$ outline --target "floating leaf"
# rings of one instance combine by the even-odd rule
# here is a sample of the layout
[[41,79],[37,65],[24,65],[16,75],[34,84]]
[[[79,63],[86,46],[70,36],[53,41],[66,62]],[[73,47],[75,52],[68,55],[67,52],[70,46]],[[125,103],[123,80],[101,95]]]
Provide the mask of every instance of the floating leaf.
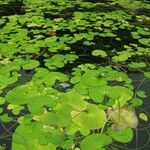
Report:
[[20,111],[24,109],[24,107],[19,105],[15,105],[9,104],[7,107],[8,110],[12,110],[12,113],[16,115],[17,115],[21,112]]
[[80,111],[85,110],[87,105],[89,105],[87,104],[89,103],[84,100],[86,97],[74,92],[75,91],[70,91],[62,95],[62,99],[61,97],[62,101],[63,101],[68,104],[72,106],[75,110]]
[[126,143],[130,142],[133,138],[133,132],[131,128],[127,128],[119,131],[112,128],[109,128],[107,132],[109,136],[113,138],[114,140],[122,143]]
[[143,101],[142,100],[138,98],[135,98],[130,101],[134,107],[135,107],[139,106],[143,104]]
[[102,110],[95,105],[91,104],[90,103],[87,107],[87,113],[85,112],[74,112],[74,115],[72,111],[73,122],[79,126],[81,128],[90,129],[88,130],[93,129],[97,129],[102,128],[107,121],[106,115],[104,110]]
[[24,70],[31,70],[39,66],[39,62],[35,60],[29,60],[25,62],[26,63],[22,65],[22,66]]
[[144,76],[147,78],[150,78],[150,72],[144,72]]
[[93,56],[97,56],[106,57],[107,55],[107,53],[105,51],[101,50],[94,50],[92,53]]
[[55,98],[49,96],[45,96],[39,95],[40,96],[35,96],[29,99],[28,102],[28,108],[31,113],[36,115],[40,115],[44,113],[44,107],[48,107],[51,108],[55,107],[57,103],[56,102]]
[[46,139],[45,137],[46,136],[42,135],[47,133],[44,133],[44,129],[43,129],[41,124],[35,123],[34,124],[26,125],[20,125],[15,131],[14,136],[13,134],[12,150],[21,150],[19,149],[25,150],[29,149],[30,150],[56,150],[56,146],[49,141],[49,143],[42,145],[38,142],[42,142],[42,140],[45,144],[44,140],[50,140],[48,135]]
[[106,81],[99,72],[100,71],[94,70],[90,70],[88,71],[84,74],[82,75],[81,79],[84,84],[88,86],[102,86],[106,85],[107,82]]
[[86,137],[81,141],[80,148],[83,150],[93,150],[91,149],[96,150],[101,150],[103,147],[112,143],[112,139],[108,136],[104,134],[93,134],[91,135],[90,135]]
[[35,87],[31,84],[25,84],[27,85],[22,85],[18,86],[12,90],[7,93],[5,97],[7,102],[8,102],[15,105],[26,104],[29,99],[30,98],[34,96],[39,95],[39,93]]
[[5,150],[5,147],[0,145],[0,150]]
[[148,121],[148,116],[144,113],[140,113],[139,116],[139,118],[145,121]]
[[4,97],[0,97],[0,105],[4,104],[5,102],[5,98]]
[[[113,99],[115,99],[116,103],[114,104],[116,105],[112,106],[116,108],[117,107],[122,107],[125,103],[126,105],[126,102],[132,98],[133,94],[132,90],[129,89],[121,86],[114,86],[110,88],[109,88],[107,93],[106,94],[107,96]],[[119,92],[116,92],[117,91]]]
[[143,62],[130,62],[132,63],[128,64],[129,67],[134,68],[142,68],[146,67],[146,64]]
[[89,87],[89,97],[94,101],[100,103],[102,103],[107,92],[108,92],[108,88],[110,88],[108,86],[104,86],[102,87]]
[[13,118],[8,116],[8,114],[4,114],[0,116],[0,120],[3,122],[7,123],[11,121],[12,121]]
[[147,96],[145,91],[138,91],[137,94],[140,98],[146,98]]

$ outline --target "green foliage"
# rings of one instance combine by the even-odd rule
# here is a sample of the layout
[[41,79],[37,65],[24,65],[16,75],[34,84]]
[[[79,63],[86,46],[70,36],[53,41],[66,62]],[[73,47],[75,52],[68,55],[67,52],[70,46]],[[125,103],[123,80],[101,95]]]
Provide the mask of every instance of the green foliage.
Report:
[[119,131],[112,128],[109,128],[107,132],[109,136],[113,138],[114,140],[122,143],[126,143],[130,142],[133,138],[133,132],[131,128],[127,128],[123,130]]
[[140,113],[139,116],[139,118],[145,121],[148,121],[148,116],[144,113]]
[[[142,14],[138,10],[148,10],[149,4],[145,2],[134,0],[113,0],[105,2],[88,2],[84,0],[24,0],[19,3],[15,6],[20,8],[25,13],[13,12],[15,15],[9,13],[5,17],[2,9],[0,13],[0,92],[0,121],[6,123],[18,122],[17,126],[12,136],[12,150],[54,150],[58,149],[71,150],[104,150],[115,141],[122,143],[127,143],[131,141],[133,137],[133,133],[132,128],[136,128],[138,124],[138,120],[134,110],[143,103],[143,99],[147,97],[145,91],[135,90],[131,79],[128,75],[128,72],[142,72],[145,78],[150,78],[149,60],[150,48],[148,21],[150,20],[146,11]],[[10,6],[16,2],[15,0],[0,0],[1,4]],[[146,121],[149,119],[143,112],[138,117]],[[0,149],[5,149],[1,146]]]
[[46,65],[49,69],[54,70],[52,69],[62,68],[66,65],[65,64],[69,63],[73,63],[73,61],[74,61],[79,57],[77,55],[71,54],[62,55],[60,54],[56,54],[54,55],[53,55],[51,59],[45,59],[45,67]]
[[104,134],[92,134],[94,135],[90,135],[84,138],[81,142],[81,149],[84,150],[92,150],[90,149],[100,150],[105,146],[112,143],[112,139],[108,136]]
[[92,53],[93,56],[97,56],[106,57],[107,55],[107,53],[105,51],[101,50],[94,50]]
[[40,115],[44,113],[44,108],[41,108],[45,106],[46,107],[52,108],[56,106],[56,102],[54,98],[53,97],[45,96],[35,96],[31,98],[30,97],[28,104],[28,108],[31,113],[35,115]]
[[0,150],[5,150],[5,147],[4,146],[0,146]]

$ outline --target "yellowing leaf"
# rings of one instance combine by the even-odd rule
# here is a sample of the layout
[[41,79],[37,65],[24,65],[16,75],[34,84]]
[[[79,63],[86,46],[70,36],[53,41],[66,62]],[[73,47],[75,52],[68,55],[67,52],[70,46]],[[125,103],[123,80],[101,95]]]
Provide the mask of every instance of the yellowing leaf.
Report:
[[145,121],[148,121],[148,118],[147,114],[143,113],[140,113],[139,116],[139,118]]

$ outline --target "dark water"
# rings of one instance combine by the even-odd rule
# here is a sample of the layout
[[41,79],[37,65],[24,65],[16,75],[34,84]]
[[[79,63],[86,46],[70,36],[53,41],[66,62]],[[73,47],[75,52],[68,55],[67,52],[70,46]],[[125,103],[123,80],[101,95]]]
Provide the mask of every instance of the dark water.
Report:
[[136,109],[136,113],[137,115],[142,112],[146,113],[149,119],[147,122],[140,119],[139,118],[139,123],[137,129],[134,130],[134,138],[131,143],[128,144],[124,147],[127,147],[127,149],[125,148],[121,150],[150,150],[150,79],[144,79],[142,75],[134,73],[129,75],[133,80],[133,81],[135,87],[135,91],[139,90],[144,91],[146,92],[147,96],[148,97],[143,100],[143,104]]
[[12,2],[8,4],[0,4],[0,17],[3,16],[4,16],[17,15],[15,14],[20,15],[25,14],[25,10],[24,7],[23,2],[19,1],[14,2],[16,1]]

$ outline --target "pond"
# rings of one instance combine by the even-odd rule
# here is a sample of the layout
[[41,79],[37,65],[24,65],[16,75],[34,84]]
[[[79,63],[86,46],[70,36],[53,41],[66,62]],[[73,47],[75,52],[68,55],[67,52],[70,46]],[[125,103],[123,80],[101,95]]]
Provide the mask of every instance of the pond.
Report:
[[150,5],[149,0],[62,0],[0,0],[0,150],[101,150],[149,150],[150,144],[150,122],[149,112],[150,103],[149,101],[150,93]]

